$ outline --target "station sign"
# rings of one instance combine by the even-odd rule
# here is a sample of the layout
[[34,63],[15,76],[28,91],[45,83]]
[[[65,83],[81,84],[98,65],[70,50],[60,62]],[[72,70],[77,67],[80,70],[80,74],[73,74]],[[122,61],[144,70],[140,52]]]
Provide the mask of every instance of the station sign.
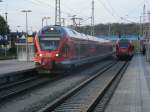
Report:
[[28,36],[27,39],[28,44],[29,43],[33,43],[33,37],[32,36]]

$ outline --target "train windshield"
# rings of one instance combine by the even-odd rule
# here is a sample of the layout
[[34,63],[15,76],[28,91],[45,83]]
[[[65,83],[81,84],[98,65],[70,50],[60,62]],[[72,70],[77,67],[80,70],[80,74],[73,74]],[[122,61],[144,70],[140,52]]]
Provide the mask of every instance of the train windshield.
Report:
[[127,42],[120,42],[119,45],[120,48],[128,48],[129,47],[129,43]]
[[52,50],[57,50],[59,44],[59,40],[55,40],[57,39],[53,40],[50,38],[40,38],[40,43],[41,49],[45,51],[47,50],[54,51]]

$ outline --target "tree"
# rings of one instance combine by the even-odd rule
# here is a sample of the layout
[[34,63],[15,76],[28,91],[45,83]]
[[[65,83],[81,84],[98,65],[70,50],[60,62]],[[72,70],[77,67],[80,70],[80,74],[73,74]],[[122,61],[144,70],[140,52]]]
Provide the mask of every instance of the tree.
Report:
[[1,15],[0,17],[0,35],[5,35],[5,34],[10,32],[9,27],[7,24],[7,23],[3,17]]
[[[139,33],[140,24],[136,23],[111,23],[107,24],[99,24],[95,25],[94,29],[95,31],[95,35],[108,35],[109,33],[112,35],[117,35],[115,34],[120,35],[138,35]],[[91,27],[89,26],[81,26],[83,27],[79,27],[78,26],[77,31],[82,32],[86,34],[90,34]],[[111,26],[110,29],[110,33],[109,31],[109,25]]]

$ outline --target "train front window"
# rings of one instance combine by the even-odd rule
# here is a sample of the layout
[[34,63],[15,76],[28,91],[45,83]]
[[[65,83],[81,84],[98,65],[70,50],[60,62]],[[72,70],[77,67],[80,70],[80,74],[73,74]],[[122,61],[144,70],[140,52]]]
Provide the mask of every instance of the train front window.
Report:
[[120,43],[119,42],[119,47],[122,48],[128,48],[129,47],[128,43],[122,43],[124,42]]
[[59,40],[47,40],[41,39],[40,42],[41,49],[45,51],[46,50],[51,50],[52,51],[57,49],[58,48]]

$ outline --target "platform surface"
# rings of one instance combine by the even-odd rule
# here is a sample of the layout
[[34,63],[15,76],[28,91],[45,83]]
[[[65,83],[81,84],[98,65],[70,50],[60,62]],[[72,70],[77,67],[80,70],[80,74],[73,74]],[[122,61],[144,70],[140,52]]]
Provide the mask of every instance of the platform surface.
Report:
[[2,77],[8,74],[15,72],[23,71],[31,69],[34,69],[35,67],[34,62],[27,62],[15,60],[0,60],[0,77]]
[[112,98],[108,104],[108,105],[105,110],[105,112],[150,112],[150,62],[146,62],[146,60],[144,56],[140,55],[135,55],[130,63],[130,64],[120,82],[120,83],[117,88],[112,97]]

